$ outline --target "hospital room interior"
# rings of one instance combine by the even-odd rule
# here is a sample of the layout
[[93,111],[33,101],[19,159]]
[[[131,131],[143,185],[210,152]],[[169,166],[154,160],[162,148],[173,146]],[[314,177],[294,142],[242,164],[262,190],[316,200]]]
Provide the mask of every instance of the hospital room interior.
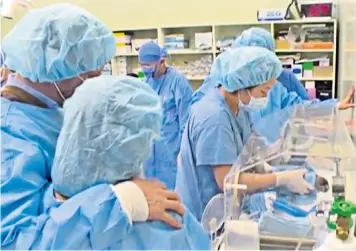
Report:
[[222,0],[218,1],[188,0],[172,1],[148,0],[0,0],[1,146],[1,249],[6,250],[253,250],[356,250],[356,0]]

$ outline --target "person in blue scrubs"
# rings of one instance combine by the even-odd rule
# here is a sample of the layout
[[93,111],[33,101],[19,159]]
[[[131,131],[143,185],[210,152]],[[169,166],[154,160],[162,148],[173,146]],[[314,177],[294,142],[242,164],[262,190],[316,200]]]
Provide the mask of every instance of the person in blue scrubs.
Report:
[[[246,141],[251,129],[247,115],[242,104],[252,102],[251,92],[258,93],[258,97],[264,97],[273,86],[282,71],[282,66],[275,54],[264,48],[251,46],[232,50],[221,61],[221,70],[219,74],[217,86],[209,88],[206,94],[199,100],[192,104],[190,113],[181,143],[181,148],[178,160],[178,169],[176,189],[187,208],[200,220],[204,209],[210,199],[215,195],[223,191],[224,179],[237,159]],[[270,187],[283,185],[292,191],[301,194],[309,193],[313,187],[302,178],[307,170],[295,170],[265,174],[242,173],[239,180],[239,184],[246,184],[248,192]]]
[[[296,104],[316,104],[320,103],[326,105],[332,104],[338,107],[338,109],[343,110],[353,107],[352,101],[355,91],[353,87],[344,99],[339,102],[337,99],[332,99],[321,101],[319,99],[307,100],[307,97],[305,89],[297,79],[294,74],[284,69],[278,79],[278,81],[269,92],[267,97],[258,104],[248,106],[250,113],[250,119],[252,124],[256,124],[260,119],[274,112]],[[275,42],[270,32],[262,28],[254,27],[244,31],[235,41],[232,48],[236,48],[250,46],[257,46],[265,48],[275,53]],[[254,92],[250,92],[252,96],[255,96]]]
[[[254,102],[245,106],[246,110],[249,111],[249,117],[252,125],[256,124],[260,119],[272,113],[297,104],[315,104],[320,103],[325,105],[329,105],[329,103],[336,106],[341,110],[347,109],[353,107],[352,100],[355,91],[353,87],[344,99],[338,102],[338,100],[334,99],[327,100],[322,102],[318,99],[310,100],[305,100],[299,96],[296,92],[290,92],[279,82],[277,82],[268,93],[267,97],[262,99],[252,90],[250,93],[252,98],[256,101],[255,98],[259,98],[259,103]],[[258,46],[274,52],[275,47],[272,35],[264,29],[260,28],[250,28],[242,33],[240,37],[237,38],[233,47],[235,48],[253,46]],[[211,73],[205,80],[202,86],[193,94],[192,103],[193,103],[200,99],[207,91],[211,86],[215,86],[219,81],[219,74],[225,66],[222,64],[224,57],[229,57],[230,52],[226,51],[217,57],[211,69]],[[287,71],[283,70],[281,75],[286,75],[293,74]],[[281,76],[277,79],[281,81]]]
[[[232,48],[237,48],[243,46],[258,46],[263,47],[270,50],[270,51],[275,52],[275,42],[270,32],[265,29],[257,27],[253,27],[246,30],[241,33],[237,38],[232,45]],[[277,80],[286,88],[288,92],[295,92],[298,96],[304,100],[308,99],[307,93],[305,88],[295,76],[293,73],[285,69],[284,68],[281,74]]]
[[[70,98],[83,81],[100,75],[104,65],[115,55],[115,40],[111,30],[95,17],[83,9],[70,4],[55,4],[44,8],[31,10],[18,22],[2,42],[2,49],[6,55],[5,66],[16,74],[10,76],[1,90],[1,137],[2,141],[1,158],[1,249],[18,249],[22,250],[39,249],[79,249],[85,240],[89,238],[92,249],[102,249],[125,238],[132,230],[131,218],[133,222],[145,220],[141,217],[142,203],[147,203],[149,210],[148,219],[162,220],[179,229],[181,223],[167,214],[166,209],[182,213],[184,209],[177,195],[167,191],[161,183],[156,181],[134,180],[128,188],[121,184],[116,185],[100,184],[89,188],[66,201],[57,207],[47,207],[48,200],[55,201],[59,199],[54,192],[51,176],[51,171],[57,140],[63,121],[63,116],[61,107],[66,99]],[[136,199],[130,196],[119,198],[116,191],[132,191],[133,186],[144,194],[144,200],[138,203]],[[73,167],[84,163],[73,163]]]
[[[59,136],[51,175],[53,182],[54,190],[64,198],[71,198],[77,194],[95,185],[105,183],[114,185],[120,183],[125,184],[129,180],[141,177],[143,171],[142,166],[145,159],[150,156],[153,140],[160,136],[162,113],[159,95],[145,83],[137,79],[130,77],[101,76],[87,81],[77,89],[73,96],[64,104],[64,123]],[[201,225],[188,210],[183,217],[178,214],[170,213],[183,224],[181,229],[175,229],[157,221],[134,223],[131,233],[126,237],[114,244],[104,248],[112,250],[208,250],[211,248],[208,233],[204,231]],[[119,197],[132,196],[144,202],[143,193],[134,189],[126,194],[113,188]],[[90,237],[83,239],[81,249],[90,249]],[[143,220],[148,217],[148,203],[141,203],[144,209]],[[54,203],[59,207],[61,201]],[[105,112],[108,108],[112,112]],[[75,163],[83,163],[76,166]]]
[[155,141],[152,152],[152,156],[145,162],[145,177],[158,179],[164,183],[170,189],[174,189],[176,180],[177,166],[177,158],[180,148],[181,137],[188,117],[191,97],[193,92],[190,84],[187,78],[180,72],[171,67],[166,65],[165,60],[167,56],[167,51],[151,40],[141,46],[139,52],[139,60],[142,70],[145,75],[145,81],[160,95],[163,112],[161,135],[160,139]]

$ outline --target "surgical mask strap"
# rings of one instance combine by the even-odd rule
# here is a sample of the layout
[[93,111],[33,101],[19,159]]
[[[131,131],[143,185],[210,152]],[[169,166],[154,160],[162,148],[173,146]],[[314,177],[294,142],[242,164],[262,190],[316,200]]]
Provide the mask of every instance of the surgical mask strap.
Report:
[[247,105],[245,104],[244,103],[241,98],[240,92],[238,92],[239,104],[240,105],[244,106],[248,106],[250,104],[252,97],[249,91],[250,90],[246,90],[250,98],[250,99]]
[[86,80],[84,79],[80,76],[77,77],[83,82]]
[[[57,90],[57,91],[62,99],[64,101],[62,102],[66,101],[66,99],[61,91],[58,86],[56,82],[53,83],[54,85]],[[83,82],[86,80],[84,79],[80,76],[77,77]]]
[[63,99],[63,103],[66,99],[59,88],[56,82],[53,83],[55,87],[57,90],[57,91],[62,99]]
[[250,98],[249,103],[250,105],[252,98],[253,100],[253,97],[248,89],[247,92]]
[[240,98],[240,92],[238,92],[237,96],[238,94],[237,110],[235,116],[238,116],[240,109],[243,105],[243,104]]

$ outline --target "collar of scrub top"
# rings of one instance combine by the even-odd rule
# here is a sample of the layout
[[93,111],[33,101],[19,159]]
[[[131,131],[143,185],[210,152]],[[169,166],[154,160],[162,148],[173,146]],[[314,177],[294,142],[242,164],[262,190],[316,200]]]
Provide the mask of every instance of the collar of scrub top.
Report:
[[160,80],[170,71],[171,67],[170,66],[166,66],[166,70],[165,71],[160,77],[156,78],[155,79],[154,74],[153,72],[152,76],[148,77],[145,78],[150,79],[151,78],[155,80]]
[[210,91],[215,92],[216,95],[222,105],[225,106],[225,107],[229,114],[231,118],[236,118],[236,115],[233,114],[230,107],[225,98],[220,92],[219,89],[222,85],[221,84],[217,84],[217,85],[209,90]]
[[23,83],[23,82],[17,79],[16,78],[15,74],[10,74],[6,83],[6,86],[13,86],[21,89],[33,96],[42,102],[47,105],[48,109],[53,109],[58,108],[58,104],[52,99],[46,96],[40,92]]

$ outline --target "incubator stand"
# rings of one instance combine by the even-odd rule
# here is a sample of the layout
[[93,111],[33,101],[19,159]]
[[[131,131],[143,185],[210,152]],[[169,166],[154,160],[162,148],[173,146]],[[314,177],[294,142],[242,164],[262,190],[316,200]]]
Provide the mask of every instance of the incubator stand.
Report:
[[[333,197],[333,177],[340,176],[342,181],[352,173],[356,171],[356,150],[344,122],[337,114],[336,110],[317,106],[296,106],[290,118],[281,130],[281,138],[272,144],[266,144],[267,140],[257,135],[250,137],[241,154],[226,178],[224,185],[225,221],[224,250],[273,249],[302,249],[310,250],[318,246],[328,233],[326,225],[326,221]],[[288,220],[288,224],[270,217],[264,212],[256,217],[256,211],[251,214],[247,208],[245,202],[256,203],[248,200],[259,193],[264,193],[268,191],[258,191],[253,194],[245,192],[246,187],[239,185],[239,176],[242,172],[265,173],[273,172],[282,167],[287,168],[303,167],[314,171],[318,176],[317,180],[321,177],[325,178],[329,185],[328,191],[320,191],[316,194],[316,198],[306,205],[298,204],[296,198],[292,195],[284,197],[284,201],[289,201],[292,206],[297,205],[306,215],[302,220],[275,208],[275,204],[267,210],[273,214]],[[269,196],[264,196],[267,205]],[[254,231],[256,235],[251,235]]]

